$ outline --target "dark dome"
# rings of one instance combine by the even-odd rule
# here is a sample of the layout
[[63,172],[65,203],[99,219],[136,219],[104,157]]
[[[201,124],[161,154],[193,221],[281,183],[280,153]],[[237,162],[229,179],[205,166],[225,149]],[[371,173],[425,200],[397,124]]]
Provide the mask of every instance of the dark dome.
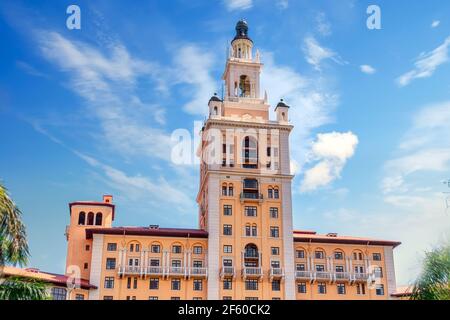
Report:
[[285,103],[283,99],[281,99],[279,103],[277,105],[275,109],[279,107],[282,107],[289,108],[291,107],[286,104]]
[[209,101],[212,102],[210,101],[222,102],[222,100],[220,98],[219,99],[215,93],[210,99]]
[[237,22],[235,30],[236,30],[236,35],[233,41],[239,39],[246,39],[252,41],[248,36],[248,26],[247,22],[243,19],[242,19]]

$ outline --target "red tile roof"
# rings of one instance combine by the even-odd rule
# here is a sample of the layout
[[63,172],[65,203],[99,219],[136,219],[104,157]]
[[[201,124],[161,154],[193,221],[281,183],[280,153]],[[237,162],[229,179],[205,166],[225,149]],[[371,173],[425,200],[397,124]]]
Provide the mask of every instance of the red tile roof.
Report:
[[138,227],[113,227],[111,228],[94,228],[86,229],[86,238],[90,239],[94,233],[97,234],[125,235],[151,236],[172,237],[179,237],[202,238],[208,238],[208,232],[198,229],[189,229],[167,228],[160,228]]
[[297,242],[327,243],[348,244],[372,245],[387,246],[397,247],[402,242],[385,240],[380,240],[368,238],[355,237],[347,236],[338,236],[337,234],[321,235],[315,233],[310,231],[294,231],[294,241]]
[[[64,275],[45,272],[39,270],[34,268],[28,268],[24,269],[15,267],[5,266],[3,270],[4,275],[9,276],[16,276],[30,278],[40,280],[44,282],[63,286],[67,286],[67,282],[69,279],[69,277]],[[96,289],[97,287],[90,284],[88,280],[82,279],[80,281],[80,287],[83,289]]]

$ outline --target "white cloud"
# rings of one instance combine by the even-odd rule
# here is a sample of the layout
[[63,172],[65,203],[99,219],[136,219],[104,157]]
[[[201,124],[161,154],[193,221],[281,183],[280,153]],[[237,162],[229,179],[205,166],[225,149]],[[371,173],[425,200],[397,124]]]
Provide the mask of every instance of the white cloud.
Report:
[[440,21],[438,20],[434,20],[431,25],[432,28],[435,28],[439,26],[440,25]]
[[289,0],[277,0],[277,4],[279,8],[285,10],[283,9],[287,9],[289,6]]
[[397,84],[402,87],[409,85],[413,80],[423,78],[427,78],[432,76],[438,67],[447,62],[448,62],[449,58],[448,52],[450,44],[450,37],[448,37],[443,44],[438,47],[430,52],[424,53],[419,56],[416,60],[414,64],[414,69],[400,76],[397,80]]
[[317,134],[317,141],[313,143],[311,150],[311,158],[310,162],[318,162],[311,168],[306,171],[300,188],[301,192],[309,192],[328,185],[335,180],[339,178],[346,163],[354,154],[358,143],[358,137],[351,132],[344,133],[332,132],[332,133]]
[[261,87],[268,90],[269,104],[276,105],[282,97],[291,107],[289,116],[292,124],[295,126],[295,130],[291,133],[291,167],[294,173],[296,172],[301,173],[306,160],[304,155],[307,153],[312,139],[311,134],[312,130],[332,121],[332,114],[339,101],[338,95],[333,90],[329,88],[323,77],[315,78],[304,77],[293,69],[289,67],[276,64],[272,54],[268,52],[263,52],[264,65],[264,69],[261,75]]
[[306,60],[309,64],[313,65],[315,69],[320,71],[322,61],[325,60],[330,59],[335,62],[339,64],[344,64],[345,62],[341,59],[337,53],[327,48],[320,45],[314,37],[309,36],[304,39],[304,43],[303,50],[306,56],[305,55]]
[[224,2],[226,6],[229,11],[240,10],[245,10],[250,9],[253,5],[253,4],[252,0],[224,0]]
[[376,69],[369,65],[361,65],[360,68],[361,72],[368,74],[372,74],[376,73]]
[[317,27],[316,27],[318,32],[322,35],[324,36],[328,36],[331,35],[332,31],[331,30],[331,25],[328,21],[326,17],[325,13],[321,12],[322,13],[317,14],[316,19]]
[[191,114],[203,115],[207,113],[207,103],[215,91],[217,91],[216,84],[210,73],[214,64],[214,58],[212,54],[193,45],[186,45],[178,50],[174,60],[175,60],[176,75],[180,78],[176,81],[191,85],[187,95],[193,96],[193,99],[184,106],[185,111]]

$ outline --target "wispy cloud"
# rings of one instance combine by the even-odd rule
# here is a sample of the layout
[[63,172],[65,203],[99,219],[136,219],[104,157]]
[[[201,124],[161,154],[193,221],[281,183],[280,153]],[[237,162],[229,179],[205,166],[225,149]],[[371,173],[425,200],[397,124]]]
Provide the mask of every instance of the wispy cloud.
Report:
[[366,73],[364,74],[368,74],[370,75],[376,73],[376,69],[369,65],[361,65],[360,68],[361,72]]
[[449,61],[449,56],[448,52],[450,44],[450,37],[448,37],[443,44],[438,47],[430,52],[422,53],[416,60],[414,64],[414,69],[402,75],[396,80],[398,85],[402,87],[409,85],[413,80],[423,78],[427,78],[432,76],[438,67],[445,63]]
[[434,20],[431,25],[432,28],[435,28],[439,26],[440,25],[440,21],[438,20]]
[[310,64],[313,65],[316,70],[321,71],[321,65],[322,61],[330,59],[336,63],[341,64],[347,63],[335,52],[323,46],[321,46],[315,38],[311,36],[309,36],[304,39],[304,43],[303,50],[305,54],[306,61]]
[[250,9],[253,5],[253,1],[251,0],[224,0],[224,2],[226,6],[229,11],[240,10],[245,10]]
[[16,63],[17,67],[19,68],[26,73],[33,76],[38,77],[48,78],[48,75],[41,72],[31,65],[23,61],[18,60]]
[[324,36],[328,36],[332,34],[332,32],[331,25],[327,19],[326,14],[323,12],[321,12],[316,15],[316,24],[317,24],[316,28],[319,33]]
[[311,168],[310,168],[305,172],[303,180],[299,189],[303,192],[313,191],[317,189],[328,185],[335,180],[339,178],[346,163],[354,154],[358,143],[358,137],[351,132],[343,133],[334,132],[330,133],[317,134],[317,139],[313,144],[311,149],[309,162],[317,163]]
[[184,105],[184,110],[191,114],[203,115],[207,113],[207,102],[216,90],[217,91],[216,83],[210,73],[213,67],[215,60],[213,55],[208,51],[200,48],[194,45],[187,45],[179,49],[174,59],[175,61],[176,74],[179,75],[176,81],[190,85],[187,92],[184,93],[193,99]]
[[288,8],[289,6],[289,0],[277,0],[277,5],[280,9],[284,10]]

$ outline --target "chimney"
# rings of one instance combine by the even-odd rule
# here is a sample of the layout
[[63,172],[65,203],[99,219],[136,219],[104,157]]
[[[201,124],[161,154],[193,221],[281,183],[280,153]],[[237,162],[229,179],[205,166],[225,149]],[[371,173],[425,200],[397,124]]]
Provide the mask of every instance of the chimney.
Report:
[[103,198],[103,202],[106,203],[112,203],[113,199],[113,196],[111,195],[104,195]]

